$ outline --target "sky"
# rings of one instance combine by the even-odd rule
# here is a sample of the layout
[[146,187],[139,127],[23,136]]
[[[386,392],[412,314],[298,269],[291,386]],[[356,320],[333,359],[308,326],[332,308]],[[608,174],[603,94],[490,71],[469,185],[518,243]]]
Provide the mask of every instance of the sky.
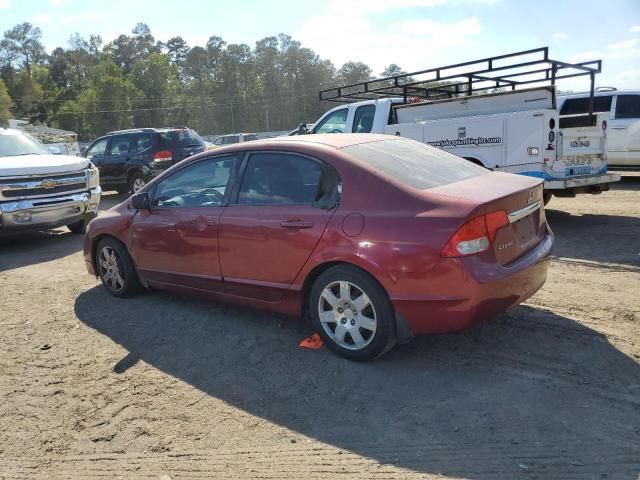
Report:
[[[234,1],[167,0],[0,0],[0,33],[19,23],[28,21],[40,27],[43,33],[42,41],[49,52],[57,46],[67,47],[69,36],[76,32],[86,37],[98,33],[106,43],[122,33],[129,33],[137,22],[148,23],[155,38],[164,41],[180,34],[191,46],[203,45],[210,36],[217,35],[229,43],[245,43],[254,47],[256,40],[284,32],[340,67],[345,61],[361,61],[367,63],[377,75],[389,64],[394,63],[409,71],[431,68],[548,45],[551,58],[568,62],[603,59],[603,71],[596,79],[596,85],[640,89],[640,0],[388,0],[238,0]],[[563,89],[584,90],[589,87],[585,79],[565,81],[558,86]]]

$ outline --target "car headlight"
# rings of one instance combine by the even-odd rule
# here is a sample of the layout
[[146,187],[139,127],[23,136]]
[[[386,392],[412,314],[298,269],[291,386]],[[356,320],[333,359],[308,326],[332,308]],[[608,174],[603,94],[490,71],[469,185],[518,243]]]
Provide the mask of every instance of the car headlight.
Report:
[[92,188],[97,187],[100,185],[99,176],[99,172],[97,168],[92,164],[90,164],[90,165],[86,172],[87,172],[87,183],[89,188]]

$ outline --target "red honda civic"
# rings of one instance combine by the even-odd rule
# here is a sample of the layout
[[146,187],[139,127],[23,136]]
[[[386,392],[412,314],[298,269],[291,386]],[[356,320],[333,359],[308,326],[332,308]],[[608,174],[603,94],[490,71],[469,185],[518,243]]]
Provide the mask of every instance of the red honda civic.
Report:
[[185,160],[156,177],[139,193],[90,222],[85,239],[84,254],[89,273],[99,276],[109,293],[122,298],[146,287],[203,294],[218,301],[228,301],[298,317],[308,314],[327,346],[340,355],[353,360],[369,360],[416,335],[455,332],[485,320],[527,299],[545,283],[554,236],[546,223],[540,179],[488,171],[459,157],[412,140],[382,135],[324,134],[248,142],[205,152]]

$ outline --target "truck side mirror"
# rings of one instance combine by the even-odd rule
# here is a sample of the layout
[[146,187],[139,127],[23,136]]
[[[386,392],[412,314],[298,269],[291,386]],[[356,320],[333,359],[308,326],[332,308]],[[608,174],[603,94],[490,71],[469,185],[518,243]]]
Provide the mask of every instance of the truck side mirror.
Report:
[[301,123],[298,127],[298,135],[302,135],[310,133],[309,132],[306,123]]
[[129,205],[133,208],[139,210],[149,210],[149,197],[147,192],[138,193],[133,195],[130,200]]

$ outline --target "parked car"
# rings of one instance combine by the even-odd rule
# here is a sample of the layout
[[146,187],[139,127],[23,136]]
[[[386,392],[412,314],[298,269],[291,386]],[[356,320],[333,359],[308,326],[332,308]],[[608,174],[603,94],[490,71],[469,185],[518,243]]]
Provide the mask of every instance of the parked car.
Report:
[[92,161],[100,171],[101,184],[106,188],[114,189],[121,193],[136,193],[151,179],[159,173],[187,157],[204,151],[206,147],[203,141],[196,132],[185,127],[173,127],[169,128],[147,128],[115,131],[97,139],[89,145],[83,155]]
[[[609,87],[601,87],[594,93],[594,113],[608,113],[609,117],[607,133],[607,147],[608,166],[619,168],[640,168],[640,90],[619,90]],[[590,92],[558,96],[558,107],[561,116],[566,118],[583,116],[588,113]]]
[[308,311],[315,327],[331,350],[349,359],[366,360],[382,354],[396,342],[406,342],[415,335],[461,331],[527,299],[544,284],[554,237],[545,220],[541,179],[490,171],[444,151],[405,138],[370,134],[290,136],[235,145],[194,156],[159,175],[130,199],[92,222],[85,238],[84,255],[89,273],[99,276],[109,293],[123,298],[143,287],[201,293],[217,300],[231,301],[297,317]]
[[215,148],[227,145],[257,140],[259,136],[255,133],[238,133],[234,134],[223,135],[218,137],[212,142],[213,147]]
[[27,134],[18,130],[0,128],[0,235],[4,236],[31,230],[38,230],[66,226],[74,233],[83,233],[88,222],[97,216],[97,211],[101,195],[98,170],[87,159],[75,156],[51,154],[44,146]]

